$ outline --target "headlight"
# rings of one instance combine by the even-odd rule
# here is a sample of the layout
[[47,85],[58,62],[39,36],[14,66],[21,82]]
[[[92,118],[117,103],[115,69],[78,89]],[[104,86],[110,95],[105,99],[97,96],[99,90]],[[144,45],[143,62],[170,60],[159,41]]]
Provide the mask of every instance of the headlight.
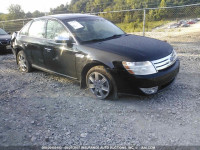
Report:
[[150,61],[140,62],[127,62],[123,61],[122,63],[124,67],[130,74],[141,75],[148,75],[157,73],[156,69],[155,68],[151,62]]
[[175,50],[172,51],[174,52],[172,52],[170,60],[171,62],[175,62],[177,59],[177,54]]

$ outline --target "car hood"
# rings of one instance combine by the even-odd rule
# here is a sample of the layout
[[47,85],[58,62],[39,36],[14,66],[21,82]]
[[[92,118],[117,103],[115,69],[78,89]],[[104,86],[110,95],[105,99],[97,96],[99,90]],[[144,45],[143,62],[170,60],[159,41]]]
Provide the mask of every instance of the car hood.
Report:
[[0,35],[0,40],[10,40],[11,39],[11,35]]
[[[129,60],[136,61],[150,61],[159,59],[167,56],[171,54],[173,49],[171,45],[165,42],[158,40],[150,38],[140,36],[132,35],[125,35],[118,38],[108,40],[99,42],[84,44],[84,46],[94,49],[107,52],[116,54],[120,56],[128,58]],[[111,57],[107,55],[106,55],[105,57]]]

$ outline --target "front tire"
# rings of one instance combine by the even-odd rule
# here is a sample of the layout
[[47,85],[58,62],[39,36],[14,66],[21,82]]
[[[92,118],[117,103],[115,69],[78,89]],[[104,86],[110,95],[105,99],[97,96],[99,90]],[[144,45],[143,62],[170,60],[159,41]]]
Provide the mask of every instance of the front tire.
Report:
[[106,69],[102,66],[96,66],[92,68],[87,72],[86,78],[87,86],[95,97],[102,100],[105,99],[111,94],[113,87],[112,77],[110,73],[106,71]]
[[26,57],[25,53],[23,51],[19,51],[19,53],[17,55],[17,62],[19,69],[21,72],[25,72],[26,73],[31,72],[32,68]]

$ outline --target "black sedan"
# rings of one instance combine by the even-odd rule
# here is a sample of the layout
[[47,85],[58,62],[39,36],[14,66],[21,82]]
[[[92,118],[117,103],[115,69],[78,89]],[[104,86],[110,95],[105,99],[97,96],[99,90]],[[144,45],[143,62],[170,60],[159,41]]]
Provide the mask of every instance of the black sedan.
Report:
[[82,88],[88,87],[95,96],[100,99],[104,99],[111,95],[117,98],[117,93],[148,94],[154,94],[171,84],[178,75],[180,63],[172,46],[165,42],[145,37],[127,34],[110,22],[98,16],[78,14],[67,14],[61,15],[47,16],[35,19],[31,21],[23,27],[21,31],[17,34],[13,51],[16,56],[16,60],[21,72],[30,72],[34,68],[42,70],[47,72],[59,74],[79,81]]
[[2,29],[0,27],[0,52],[6,51],[7,49],[11,49],[10,45],[11,37],[9,34]]

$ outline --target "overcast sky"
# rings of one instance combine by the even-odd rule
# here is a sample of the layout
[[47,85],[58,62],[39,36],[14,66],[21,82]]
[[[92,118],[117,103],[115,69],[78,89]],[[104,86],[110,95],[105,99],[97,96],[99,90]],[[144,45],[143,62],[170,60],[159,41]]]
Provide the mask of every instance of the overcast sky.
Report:
[[70,2],[72,0],[1,0],[0,5],[0,12],[4,13],[8,13],[8,7],[12,4],[17,4],[21,5],[22,9],[27,13],[28,11],[32,12],[36,10],[38,10],[42,12],[49,12],[50,8],[54,8],[60,5],[61,4],[65,4]]

